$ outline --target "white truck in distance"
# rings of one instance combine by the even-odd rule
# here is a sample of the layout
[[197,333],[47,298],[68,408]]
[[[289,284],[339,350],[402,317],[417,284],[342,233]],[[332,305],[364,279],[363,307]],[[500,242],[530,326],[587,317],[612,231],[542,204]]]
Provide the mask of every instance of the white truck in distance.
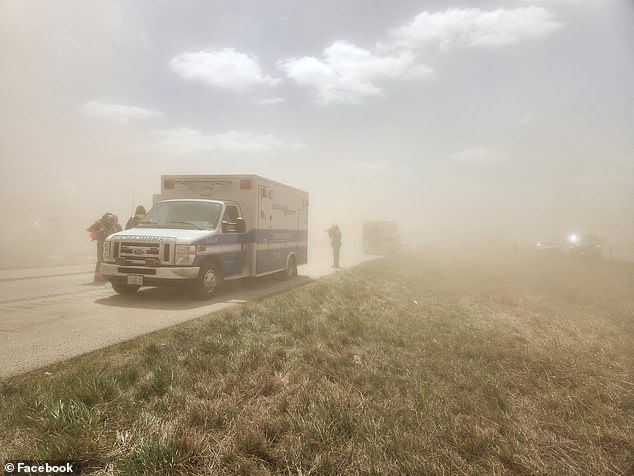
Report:
[[362,241],[364,253],[370,255],[380,255],[394,253],[400,250],[402,244],[398,226],[396,222],[392,221],[364,221],[362,231]]
[[308,193],[255,175],[162,175],[161,194],[154,197],[154,205],[137,227],[110,235],[104,243],[103,260],[100,272],[118,294],[134,293],[142,286],[189,286],[200,299],[210,297],[223,280],[260,276],[280,272],[290,279],[297,274],[297,266],[307,263]]

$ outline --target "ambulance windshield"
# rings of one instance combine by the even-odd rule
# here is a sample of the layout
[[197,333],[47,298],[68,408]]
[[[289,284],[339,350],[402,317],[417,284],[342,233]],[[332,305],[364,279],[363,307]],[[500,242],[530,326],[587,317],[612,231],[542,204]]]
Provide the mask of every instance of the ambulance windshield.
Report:
[[159,203],[150,210],[137,227],[142,228],[183,228],[207,230],[212,230],[216,228],[218,224],[222,208],[222,204],[218,202],[202,201],[167,201]]

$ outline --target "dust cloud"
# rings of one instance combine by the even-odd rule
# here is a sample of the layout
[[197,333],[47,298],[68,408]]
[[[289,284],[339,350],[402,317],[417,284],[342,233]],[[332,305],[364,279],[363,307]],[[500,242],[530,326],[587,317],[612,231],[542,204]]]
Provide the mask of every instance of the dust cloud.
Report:
[[[159,192],[161,174],[255,173],[310,192],[310,242],[315,246],[328,246],[323,231],[336,221],[342,229],[344,246],[360,243],[363,220],[397,221],[404,241],[411,247],[439,241],[457,245],[530,247],[537,240],[564,241],[570,233],[596,232],[623,257],[634,256],[634,181],[632,91],[634,80],[634,11],[627,1],[597,7],[588,2],[531,2],[533,9],[494,1],[470,10],[471,23],[456,26],[449,14],[461,10],[460,2],[439,11],[433,2],[404,2],[397,8],[382,7],[365,22],[357,22],[365,3],[355,0],[344,8],[300,9],[286,0],[269,6],[210,5],[205,1],[179,5],[115,2],[62,1],[52,4],[6,0],[0,5],[0,224],[0,268],[94,263],[95,247],[85,230],[105,212],[113,212],[124,225],[136,205],[152,206],[152,195]],[[508,23],[508,38],[485,44],[476,37],[476,24],[495,8],[512,18],[531,13],[530,20],[543,22],[530,35]],[[422,12],[437,19],[439,30],[447,21],[445,36],[408,36],[423,19]],[[458,27],[467,35],[449,37]],[[228,25],[242,25],[242,34]],[[473,34],[469,44],[459,42]]]

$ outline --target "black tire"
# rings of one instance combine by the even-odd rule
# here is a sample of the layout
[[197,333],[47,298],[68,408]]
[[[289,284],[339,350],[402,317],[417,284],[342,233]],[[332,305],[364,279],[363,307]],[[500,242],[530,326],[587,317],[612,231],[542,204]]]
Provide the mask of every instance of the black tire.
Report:
[[194,284],[194,297],[198,299],[210,299],[221,284],[222,284],[223,278],[222,270],[218,263],[213,261],[209,261],[204,263],[200,270],[199,275]]
[[282,273],[282,275],[283,279],[288,280],[292,279],[294,277],[298,275],[296,260],[294,255],[292,256],[291,256],[287,259],[287,263],[285,269]]
[[126,295],[133,294],[137,292],[140,286],[136,285],[129,285],[121,281],[113,280],[111,283],[112,287],[117,294]]

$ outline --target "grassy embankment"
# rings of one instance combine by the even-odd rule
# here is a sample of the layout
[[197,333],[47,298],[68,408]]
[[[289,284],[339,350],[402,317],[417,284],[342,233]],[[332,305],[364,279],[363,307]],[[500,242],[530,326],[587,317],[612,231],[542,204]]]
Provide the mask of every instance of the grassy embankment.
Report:
[[531,257],[461,258],[410,254],[366,264],[258,303],[251,303],[70,361],[47,369],[6,380],[0,384],[0,458],[74,459],[81,461],[86,474],[541,474],[631,474],[634,470],[634,292],[634,269],[631,265],[575,266],[566,261],[538,262]]

